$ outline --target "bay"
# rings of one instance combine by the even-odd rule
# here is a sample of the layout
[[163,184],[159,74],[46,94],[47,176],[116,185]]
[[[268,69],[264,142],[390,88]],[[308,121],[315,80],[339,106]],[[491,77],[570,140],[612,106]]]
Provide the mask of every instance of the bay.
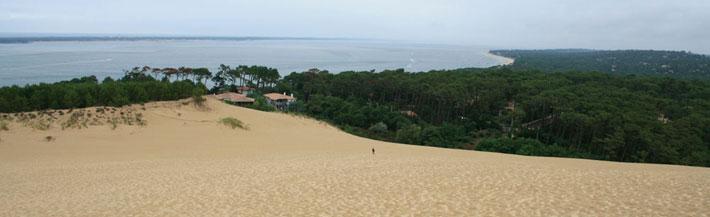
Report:
[[89,41],[41,42],[22,44],[0,44],[0,86],[33,84],[43,82],[48,83],[91,75],[95,75],[100,79],[110,76],[114,78],[120,78],[125,70],[138,66],[165,67],[206,67],[215,72],[220,64],[236,65],[261,65],[277,68],[282,76],[315,68],[335,73],[352,70],[357,71],[395,69],[402,68],[410,72],[471,67],[487,67],[504,63],[504,59],[484,55],[490,48],[473,46],[425,44],[384,41],[352,40],[262,40],[244,41],[195,40],[191,41]]

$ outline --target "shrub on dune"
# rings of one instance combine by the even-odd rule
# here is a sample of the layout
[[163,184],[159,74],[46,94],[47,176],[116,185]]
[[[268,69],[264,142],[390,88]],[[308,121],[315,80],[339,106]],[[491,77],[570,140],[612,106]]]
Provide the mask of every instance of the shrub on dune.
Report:
[[9,129],[8,123],[4,121],[0,121],[0,131],[8,131]]
[[220,119],[219,123],[232,128],[232,129],[239,128],[243,129],[248,130],[248,126],[246,124],[239,120],[235,118],[231,117],[228,117]]

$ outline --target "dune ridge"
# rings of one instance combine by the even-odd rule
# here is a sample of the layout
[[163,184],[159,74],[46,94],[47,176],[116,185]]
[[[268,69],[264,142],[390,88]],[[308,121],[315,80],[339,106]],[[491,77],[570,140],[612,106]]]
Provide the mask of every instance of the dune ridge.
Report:
[[[0,216],[243,216],[310,215],[341,216],[559,216],[707,216],[710,211],[710,168],[609,162],[588,160],[522,156],[406,145],[375,141],[347,134],[327,124],[307,118],[280,113],[268,113],[229,105],[209,98],[204,109],[184,102],[155,102],[123,108],[140,113],[146,125],[91,125],[85,128],[62,128],[57,123],[49,130],[40,130],[15,122],[10,122],[8,131],[0,131]],[[237,118],[250,126],[248,130],[227,127],[218,123],[224,117]],[[55,140],[47,141],[46,136],[52,136]],[[369,150],[375,147],[375,156]]]

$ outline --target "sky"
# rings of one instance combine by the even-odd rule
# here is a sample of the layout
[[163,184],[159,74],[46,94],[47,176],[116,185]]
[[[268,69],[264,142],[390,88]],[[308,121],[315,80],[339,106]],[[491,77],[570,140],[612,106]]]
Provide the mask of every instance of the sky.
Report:
[[486,1],[468,0],[341,0],[262,0],[240,1],[218,0],[129,0],[111,1],[89,0],[0,0],[0,33],[76,33],[132,35],[312,37],[338,37],[397,40],[428,43],[489,46],[500,48],[540,49],[549,48],[634,49],[683,50],[710,55],[710,0],[536,0],[490,0]]

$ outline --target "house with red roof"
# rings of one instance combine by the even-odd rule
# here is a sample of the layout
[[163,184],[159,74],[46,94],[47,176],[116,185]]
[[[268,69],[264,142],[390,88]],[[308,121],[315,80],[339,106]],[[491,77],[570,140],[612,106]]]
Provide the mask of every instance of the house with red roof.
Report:
[[254,93],[255,89],[256,88],[241,86],[236,88],[237,92],[242,94],[247,95]]
[[283,94],[277,93],[270,93],[262,95],[265,96],[268,102],[279,110],[282,110],[287,109],[290,104],[296,101],[296,98],[291,93],[290,97],[288,94],[287,96],[285,92]]
[[208,95],[208,97],[210,97],[224,101],[227,101],[238,104],[253,104],[255,100],[255,99],[247,97],[246,96],[245,94],[241,94],[232,92],[227,92],[220,94]]

